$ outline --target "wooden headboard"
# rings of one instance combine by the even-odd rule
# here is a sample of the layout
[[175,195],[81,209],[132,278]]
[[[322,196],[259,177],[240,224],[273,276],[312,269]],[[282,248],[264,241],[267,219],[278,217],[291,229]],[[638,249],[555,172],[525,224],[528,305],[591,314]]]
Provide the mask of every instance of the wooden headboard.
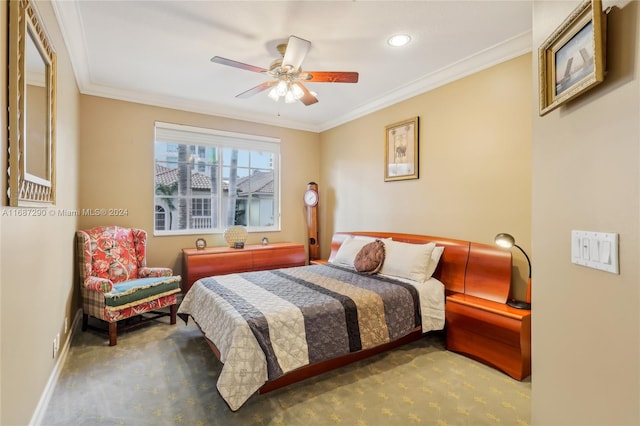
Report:
[[334,258],[342,242],[349,236],[366,236],[380,238],[390,238],[396,241],[418,244],[434,243],[445,248],[437,269],[433,276],[442,282],[445,286],[447,294],[456,293],[462,293],[472,296],[495,301],[501,303],[505,303],[509,295],[511,281],[512,261],[511,252],[500,247],[467,241],[438,237],[410,234],[383,232],[336,232],[332,237],[330,260]]

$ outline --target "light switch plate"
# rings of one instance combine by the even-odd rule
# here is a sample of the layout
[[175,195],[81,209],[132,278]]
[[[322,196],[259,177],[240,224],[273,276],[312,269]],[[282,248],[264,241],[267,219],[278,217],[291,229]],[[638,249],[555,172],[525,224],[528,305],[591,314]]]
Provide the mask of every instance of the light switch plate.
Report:
[[572,263],[616,274],[619,274],[618,255],[618,234],[588,231],[572,230],[571,241],[571,255]]

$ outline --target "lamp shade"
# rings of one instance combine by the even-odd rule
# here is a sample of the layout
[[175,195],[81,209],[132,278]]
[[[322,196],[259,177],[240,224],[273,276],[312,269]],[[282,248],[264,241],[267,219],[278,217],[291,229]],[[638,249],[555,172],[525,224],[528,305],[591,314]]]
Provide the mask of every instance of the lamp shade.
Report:
[[515,240],[513,236],[507,233],[500,233],[496,235],[495,239],[495,243],[500,246],[506,248],[510,248],[514,246],[515,244]]

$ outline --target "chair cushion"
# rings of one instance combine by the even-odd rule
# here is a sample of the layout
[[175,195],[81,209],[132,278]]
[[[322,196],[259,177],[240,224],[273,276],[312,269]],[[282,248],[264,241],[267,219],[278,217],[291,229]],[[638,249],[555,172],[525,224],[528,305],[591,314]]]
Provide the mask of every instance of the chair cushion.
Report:
[[98,277],[108,279],[116,283],[138,278],[138,260],[136,254],[136,248],[132,229],[113,226],[108,227],[98,227],[88,231],[91,240],[92,252],[92,275]]
[[141,303],[151,299],[155,299],[161,295],[167,295],[180,292],[181,276],[173,276],[171,277],[153,277],[137,279],[115,284],[112,291],[104,294],[106,307],[111,309],[115,308],[120,309],[124,307]]

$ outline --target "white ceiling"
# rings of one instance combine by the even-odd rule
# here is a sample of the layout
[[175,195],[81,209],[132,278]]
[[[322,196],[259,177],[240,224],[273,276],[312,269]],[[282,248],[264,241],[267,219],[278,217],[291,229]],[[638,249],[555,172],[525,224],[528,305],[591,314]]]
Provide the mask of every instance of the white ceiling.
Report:
[[[53,6],[64,36],[81,93],[313,131],[322,131],[531,50],[531,0],[487,1],[482,0],[408,1],[185,1],[53,0]],[[359,83],[307,83],[308,88],[318,93],[319,102],[313,105],[277,103],[267,97],[267,90],[248,99],[237,99],[236,95],[266,80],[268,76],[209,62],[214,55],[265,68],[279,56],[275,46],[287,39],[291,34],[312,41],[312,47],[302,65],[305,71],[359,71]],[[399,32],[411,34],[412,42],[404,48],[392,48],[386,42],[389,36]]]

